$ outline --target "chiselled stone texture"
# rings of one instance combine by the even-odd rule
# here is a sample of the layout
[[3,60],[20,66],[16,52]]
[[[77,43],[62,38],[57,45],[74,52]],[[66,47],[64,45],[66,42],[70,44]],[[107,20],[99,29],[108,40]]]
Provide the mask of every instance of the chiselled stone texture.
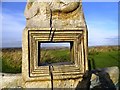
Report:
[[82,8],[81,0],[76,0],[76,2],[68,2],[65,0],[52,0],[52,2],[39,2],[35,0],[35,1],[33,0],[33,2],[28,2],[26,6],[25,12],[25,16],[27,20],[26,26],[28,27],[32,27],[32,28],[36,27],[41,28],[51,28],[49,27],[58,28],[65,28],[63,27],[70,28],[76,28],[83,27],[85,26],[85,22],[83,13]]
[[[72,59],[74,63],[66,65],[67,64],[59,65],[53,65],[53,69],[55,69],[52,71],[53,77],[53,83],[59,83],[57,84],[54,84],[54,88],[55,87],[61,88],[61,86],[57,85],[59,84],[65,86],[61,83],[69,82],[71,82],[64,85],[71,87],[69,86],[70,83],[73,84],[71,81],[76,82],[74,81],[79,81],[81,80],[84,73],[88,68],[87,65],[87,57],[84,56],[87,56],[87,50],[86,46],[87,44],[86,40],[87,34],[86,30],[83,28],[66,28],[65,30],[63,29],[52,29],[54,30],[50,33],[54,33],[54,36],[52,42],[63,41],[73,42],[73,44],[71,48],[71,59]],[[40,86],[35,86],[38,84],[35,84],[32,86],[28,84],[27,83],[35,83],[35,81],[37,81],[36,83],[40,81],[41,84],[41,81],[47,81],[42,83],[47,83],[49,82],[50,88],[51,84],[51,78],[49,70],[49,66],[38,66],[38,53],[37,55],[38,47],[38,42],[46,41],[50,41],[52,36],[49,39],[49,36],[50,28],[27,28],[24,30],[23,44],[23,59],[25,59],[21,62],[23,63],[22,66],[23,77],[24,81],[27,81],[24,87],[42,87]],[[75,87],[76,84],[72,85],[71,86],[72,87],[76,88]],[[43,84],[45,85],[47,84]],[[44,86],[46,87],[48,86]],[[77,79],[79,80],[76,80]]]
[[[53,2],[38,2],[36,1],[32,2],[28,2],[26,6],[25,13],[27,24],[26,22],[26,27],[23,32],[23,36],[22,51],[23,51],[22,56],[22,69],[23,87],[28,88],[75,88],[77,85],[82,79],[83,74],[88,70],[87,55],[87,40],[88,40],[86,23],[85,22],[81,4],[80,0],[77,1],[79,2],[66,2],[66,0],[53,0]],[[40,50],[38,46],[39,46],[39,42],[70,42],[70,48],[71,60],[74,62],[67,64],[65,63],[58,65],[39,66],[38,63],[38,58],[39,56],[38,51]]]

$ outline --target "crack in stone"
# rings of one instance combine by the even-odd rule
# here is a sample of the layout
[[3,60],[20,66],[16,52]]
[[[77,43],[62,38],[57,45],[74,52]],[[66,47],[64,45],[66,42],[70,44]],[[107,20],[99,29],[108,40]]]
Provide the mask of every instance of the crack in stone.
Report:
[[48,40],[49,40],[51,35],[52,29],[52,10],[50,8],[50,31]]
[[54,69],[52,65],[49,65],[49,74],[51,77],[51,90],[53,90],[53,72],[52,72]]

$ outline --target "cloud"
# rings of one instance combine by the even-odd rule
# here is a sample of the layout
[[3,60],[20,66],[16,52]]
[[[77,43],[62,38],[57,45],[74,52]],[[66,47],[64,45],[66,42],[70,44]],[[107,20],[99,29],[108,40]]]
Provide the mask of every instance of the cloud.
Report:
[[6,10],[2,13],[0,13],[0,14],[2,17],[2,46],[5,47],[9,46],[10,47],[17,46],[15,47],[20,46],[22,45],[19,43],[20,44],[19,46],[17,42],[21,42],[22,36],[22,32],[25,27],[25,19],[23,15],[23,13],[13,13],[13,14],[8,11],[10,10]]
[[88,39],[89,43],[89,46],[105,45],[118,45],[118,30],[117,29],[115,30],[105,30],[107,29],[103,27],[99,28],[101,27],[97,28],[98,27],[94,28],[90,27],[88,33],[89,41]]
[[41,43],[41,47],[70,47],[70,43],[64,43],[66,42],[62,43],[64,42],[60,43]]
[[[89,46],[104,45],[117,45],[118,43],[118,39],[117,41],[118,37],[118,19],[116,18],[98,17],[100,18],[96,17],[94,18],[88,18],[86,19],[88,28]],[[117,38],[114,38],[115,37]]]

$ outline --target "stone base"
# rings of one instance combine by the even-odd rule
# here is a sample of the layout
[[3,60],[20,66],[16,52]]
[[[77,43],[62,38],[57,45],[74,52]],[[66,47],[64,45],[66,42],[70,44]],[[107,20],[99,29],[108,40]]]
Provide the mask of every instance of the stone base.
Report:
[[26,82],[23,87],[26,88],[53,88],[51,87],[56,88],[76,88],[78,84],[82,79],[81,77],[80,79],[76,79],[64,80],[53,80],[53,84],[51,81],[36,81],[30,82]]

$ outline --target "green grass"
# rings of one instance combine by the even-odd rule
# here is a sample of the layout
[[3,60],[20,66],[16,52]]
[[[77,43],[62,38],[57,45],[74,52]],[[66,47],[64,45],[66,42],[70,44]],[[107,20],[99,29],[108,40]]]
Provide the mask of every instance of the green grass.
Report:
[[[120,50],[118,53],[118,49],[111,47],[108,48],[104,47],[92,47],[94,48],[89,48],[89,53],[88,58],[91,62],[91,66],[92,70],[94,68],[101,68],[114,66],[118,66],[120,63],[120,59],[118,58],[120,55]],[[2,53],[2,57],[0,57],[0,62],[2,62],[2,66],[1,65],[0,63],[0,67],[2,67],[2,68],[2,72],[5,73],[21,73],[22,61],[22,53],[21,49],[16,49],[16,48],[14,49],[3,49]],[[56,50],[56,49],[54,50],[48,50],[47,53],[46,53],[44,58],[42,59],[42,63],[46,63],[44,62],[51,63],[62,62],[66,62],[70,61],[70,53],[68,49],[60,49]],[[43,57],[45,52],[43,49],[42,53]]]
[[0,57],[0,61],[3,63],[1,64],[0,65],[3,65],[1,66],[0,67],[2,67],[2,72],[5,73],[21,73],[22,61],[22,53],[20,48],[17,48],[13,49],[2,49],[2,57]]
[[118,57],[119,57],[120,53],[117,51],[108,51],[106,52],[93,52],[95,53],[91,52],[89,54],[89,58],[88,58],[91,62],[91,66],[92,70],[94,68],[102,68],[114,66],[118,66],[120,61]]
[[5,73],[21,73],[21,63],[19,63],[19,64],[14,62],[14,61],[11,60],[13,59],[6,58],[2,58],[2,72]]
[[48,64],[62,62],[69,62],[70,60],[70,53],[69,49],[59,49],[53,50],[55,49],[52,49],[48,50],[42,50],[41,53],[41,58],[40,59],[41,63],[48,63]]

